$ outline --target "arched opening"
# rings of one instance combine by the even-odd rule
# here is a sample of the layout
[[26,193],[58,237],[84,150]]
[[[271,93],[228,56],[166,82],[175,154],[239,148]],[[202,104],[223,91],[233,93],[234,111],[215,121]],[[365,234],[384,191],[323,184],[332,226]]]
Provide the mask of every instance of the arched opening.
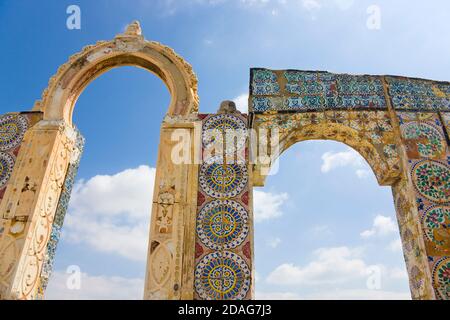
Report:
[[[165,125],[161,133],[161,139],[171,142],[171,129],[167,130],[173,123],[192,121],[197,115],[198,108],[197,79],[190,65],[170,48],[159,43],[144,41],[138,21],[127,26],[124,33],[118,35],[111,41],[100,41],[71,56],[65,64],[61,65],[55,75],[50,78],[48,86],[43,92],[41,100],[36,101],[32,111],[42,114],[42,119],[26,132],[24,139],[27,143],[18,156],[18,162],[25,161],[34,165],[16,166],[4,200],[1,204],[11,217],[18,212],[25,212],[31,217],[27,223],[32,228],[25,228],[27,233],[16,239],[9,239],[5,246],[17,245],[16,252],[12,252],[3,262],[12,270],[20,267],[23,272],[12,272],[0,294],[11,299],[33,299],[42,297],[50,267],[46,264],[54,251],[58,236],[54,234],[55,219],[59,219],[65,214],[70,190],[65,183],[75,181],[73,168],[77,163],[80,145],[76,139],[77,134],[72,125],[72,114],[75,103],[87,84],[106,71],[121,66],[134,66],[143,68],[157,75],[169,89],[170,101],[168,109],[163,111]],[[150,267],[155,259],[163,259],[166,267],[160,268],[165,276],[169,267],[176,277],[170,280],[181,282],[179,269],[182,262],[179,254],[175,256],[174,251],[155,250],[154,243],[179,250],[183,244],[181,223],[175,213],[173,223],[177,228],[168,238],[167,234],[155,236],[165,238],[152,241],[148,262]],[[159,200],[164,192],[172,192],[179,189],[186,190],[186,185],[192,185],[194,177],[192,173],[186,176],[188,165],[174,165],[165,161],[166,151],[159,148],[158,163],[166,163],[165,167],[158,164],[158,183],[153,184]],[[191,195],[176,193],[174,202],[183,201]],[[179,295],[178,285],[167,283],[167,287],[175,291],[174,295]],[[157,209],[158,200],[152,203],[152,213]],[[152,214],[152,227],[156,224],[156,216]],[[153,283],[146,285],[146,292],[153,288]],[[62,216],[58,216],[58,212],[64,212]],[[166,281],[167,277],[157,279]],[[169,143],[160,143],[161,147]],[[161,292],[160,288],[156,288],[156,292]],[[160,187],[167,188],[163,192]],[[147,121],[142,127],[148,126]]]
[[[78,127],[86,141],[71,199],[54,262],[54,270],[45,295],[45,299],[142,299],[144,288],[152,197],[161,123],[170,102],[170,93],[162,81],[145,70],[134,67],[126,66],[111,70],[89,84],[80,95],[73,114],[73,124]],[[78,284],[76,276],[81,271]]]
[[256,292],[256,299],[410,299],[407,273],[401,247],[391,190],[390,186],[380,186],[371,167],[359,153],[344,143],[326,140],[308,140],[303,138],[298,140],[281,147],[285,151],[280,157],[277,173],[267,176],[264,188],[254,188]]

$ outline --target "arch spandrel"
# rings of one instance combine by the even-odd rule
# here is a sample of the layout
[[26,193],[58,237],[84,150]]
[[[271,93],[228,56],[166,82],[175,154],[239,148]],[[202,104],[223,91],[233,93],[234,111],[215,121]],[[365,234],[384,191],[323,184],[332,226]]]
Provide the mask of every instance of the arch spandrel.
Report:
[[113,68],[123,66],[135,66],[148,70],[160,78],[168,88],[171,98],[167,113],[170,116],[185,116],[198,112],[199,99],[197,89],[198,80],[192,69],[191,65],[187,62],[172,49],[155,41],[146,41],[142,35],[139,24],[134,21],[123,34],[119,34],[112,41],[100,41],[95,44],[84,47],[82,51],[71,56],[68,61],[60,67],[55,75],[50,80],[48,86],[44,91],[41,100],[36,102],[33,110],[44,112],[44,120],[64,120],[68,123],[72,124],[72,115],[75,103],[86,86],[92,81],[105,72]]

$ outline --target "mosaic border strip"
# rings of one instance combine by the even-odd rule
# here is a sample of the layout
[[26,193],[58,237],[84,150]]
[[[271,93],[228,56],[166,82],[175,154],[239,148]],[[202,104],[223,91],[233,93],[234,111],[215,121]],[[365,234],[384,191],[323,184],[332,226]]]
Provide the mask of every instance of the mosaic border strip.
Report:
[[[425,245],[428,261],[432,276],[432,284],[437,299],[450,299],[450,236],[447,225],[450,220],[450,155],[448,143],[445,134],[445,125],[437,113],[423,112],[398,112],[397,117],[400,125],[401,137],[405,146],[410,178],[413,183],[417,207],[420,219],[421,229]],[[412,237],[406,235],[413,232],[406,228],[403,232],[404,241]],[[404,243],[404,251],[408,252],[412,249]],[[417,282],[416,286],[424,285]]]
[[[271,111],[298,112],[333,110],[386,110],[389,98],[394,110],[427,111],[450,111],[450,83],[421,79],[392,76],[385,76],[338,74],[321,71],[281,70],[273,70],[261,68],[251,68],[250,73],[250,86],[249,111],[254,113]],[[390,96],[386,96],[384,89],[385,84]]]
[[[199,187],[198,192],[196,228],[195,273],[194,279],[195,299],[216,300],[251,299],[252,267],[252,259],[251,255],[252,239],[250,224],[252,223],[251,210],[249,203],[249,182],[248,163],[226,163],[225,159],[230,155],[225,145],[222,155],[206,155],[205,151],[213,140],[209,132],[217,130],[223,134],[230,128],[239,130],[247,128],[245,116],[237,114],[213,114],[211,115],[199,115],[203,120],[202,134],[203,148],[203,162],[199,170]],[[247,151],[247,141],[236,146],[235,152]]]
[[84,149],[85,139],[77,128],[74,129],[76,133],[75,146],[76,157],[70,162],[57,207],[49,240],[47,244],[43,265],[39,281],[38,293],[36,299],[40,300],[44,298],[45,291],[51,276],[53,269],[54,260],[58,243],[60,239],[65,216],[66,216],[73,187],[75,183],[76,174],[77,174],[82,154]]

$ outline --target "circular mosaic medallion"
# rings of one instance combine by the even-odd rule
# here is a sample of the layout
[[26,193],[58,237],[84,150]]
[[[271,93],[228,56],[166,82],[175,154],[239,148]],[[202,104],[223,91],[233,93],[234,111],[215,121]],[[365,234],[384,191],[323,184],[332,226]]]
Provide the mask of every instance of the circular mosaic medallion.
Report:
[[[231,155],[236,151],[240,151],[245,146],[247,129],[246,123],[240,118],[236,116],[228,114],[219,114],[211,117],[206,120],[203,125],[202,139],[204,148],[207,149],[211,148],[217,143],[218,145],[222,144],[226,155]],[[222,139],[220,142],[216,142],[218,139]],[[223,142],[225,142],[225,146],[223,146]]]
[[432,275],[433,281],[433,286],[438,294],[439,294],[441,299],[450,299],[450,258],[446,257],[448,258],[443,258],[436,263],[433,269]]
[[417,150],[420,156],[425,158],[430,157],[436,157],[441,155],[445,150],[445,145],[444,143],[445,139],[442,133],[438,129],[431,125],[426,123],[415,122],[411,122],[402,125],[401,128],[402,134],[405,139],[417,141]]
[[206,204],[200,211],[197,217],[197,234],[202,243],[209,248],[217,250],[234,248],[238,246],[244,241],[248,234],[249,228],[247,223],[248,219],[248,214],[244,207],[236,201],[230,200],[215,200]]
[[440,162],[428,160],[423,160],[415,164],[412,169],[412,178],[417,190],[421,195],[430,200],[439,203],[444,203],[450,201],[450,170],[448,166]]
[[202,190],[208,195],[214,198],[227,198],[234,197],[242,192],[247,183],[248,177],[247,169],[245,165],[236,164],[204,163],[202,166],[199,180]]
[[250,270],[245,260],[235,253],[225,251],[223,252],[216,252],[206,255],[197,265],[195,272],[195,288],[197,293],[202,299],[213,300],[241,300],[245,298],[250,288]]
[[5,115],[0,117],[0,150],[5,151],[14,148],[20,144],[23,138],[23,136],[28,127],[28,123],[26,118],[20,115]]
[[428,239],[439,247],[446,247],[449,235],[450,227],[450,207],[446,206],[433,206],[424,212],[422,218],[422,222],[423,228]]
[[6,185],[11,175],[14,166],[15,160],[13,156],[9,154],[4,152],[0,152],[0,188],[1,188]]

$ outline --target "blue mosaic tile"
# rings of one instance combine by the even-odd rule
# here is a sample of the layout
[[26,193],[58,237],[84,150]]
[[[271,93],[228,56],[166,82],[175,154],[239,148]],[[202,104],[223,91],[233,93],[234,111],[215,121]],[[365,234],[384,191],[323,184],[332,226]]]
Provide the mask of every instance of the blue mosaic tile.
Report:
[[[365,76],[358,76],[342,74],[335,74],[324,72],[298,71],[294,70],[280,71],[275,71],[260,69],[252,69],[252,81],[251,88],[252,102],[251,111],[258,112],[273,110],[310,111],[329,109],[378,109],[383,110],[387,108],[381,77]],[[278,83],[284,83],[283,88],[275,94],[271,94],[269,90],[254,90],[257,88],[272,84],[277,78],[278,73]],[[271,75],[266,77],[256,76],[264,71]],[[259,82],[255,83],[255,77]]]
[[398,110],[411,110],[434,111],[446,111],[450,110],[450,84],[446,83],[440,83],[427,80],[413,79],[397,77],[385,77],[388,85],[393,107]]
[[280,88],[278,83],[276,74],[270,70],[262,69],[256,69],[252,75],[252,92],[259,95],[272,95],[279,94]]

